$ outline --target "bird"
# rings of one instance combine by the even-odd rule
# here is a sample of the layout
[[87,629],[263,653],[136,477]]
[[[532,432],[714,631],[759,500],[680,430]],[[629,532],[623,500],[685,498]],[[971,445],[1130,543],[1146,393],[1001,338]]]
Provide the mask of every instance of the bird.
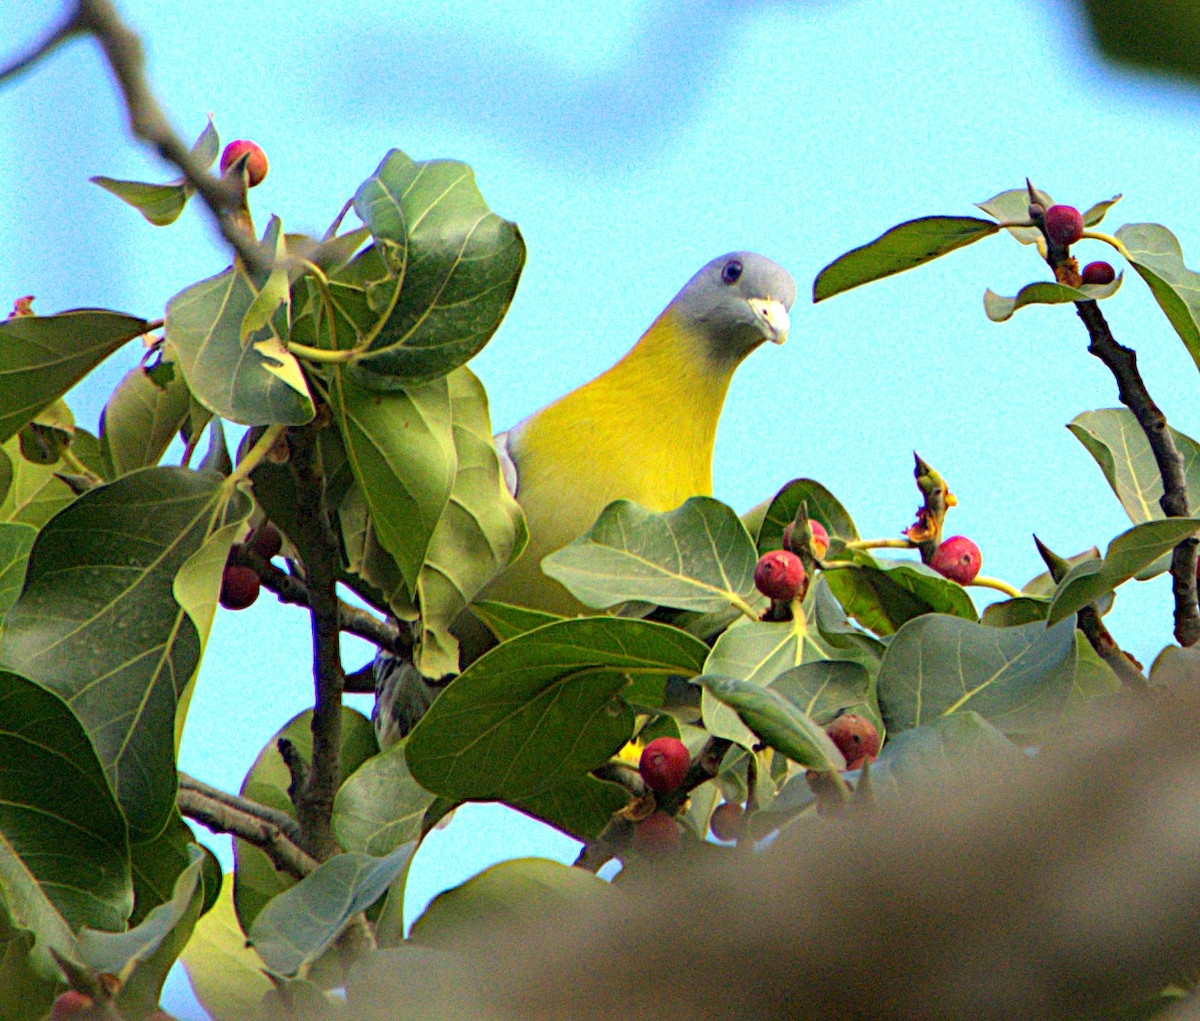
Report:
[[[609,369],[494,438],[506,485],[524,511],[529,537],[525,552],[482,590],[477,599],[507,602],[561,615],[581,614],[585,608],[561,585],[541,571],[541,559],[585,533],[610,502],[626,498],[656,512],[670,511],[691,497],[712,493],[712,461],[718,421],[734,371],[756,349],[767,342],[784,343],[797,287],[788,271],[765,255],[736,250],[711,260],[690,278],[629,351]],[[413,728],[437,693],[413,665],[382,651],[374,662],[376,705],[373,717],[381,747],[389,746]],[[467,609],[455,624],[464,666],[496,642],[490,631]]]

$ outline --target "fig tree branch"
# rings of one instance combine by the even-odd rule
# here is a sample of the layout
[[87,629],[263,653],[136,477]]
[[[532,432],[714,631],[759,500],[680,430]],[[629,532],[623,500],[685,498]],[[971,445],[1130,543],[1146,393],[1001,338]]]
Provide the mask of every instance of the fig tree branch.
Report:
[[180,772],[178,780],[180,789],[191,791],[245,814],[250,815],[275,826],[289,839],[297,843],[300,839],[300,829],[296,820],[284,812],[240,796],[231,794],[197,780],[186,773]]
[[135,137],[152,146],[163,159],[177,167],[211,213],[222,235],[252,271],[262,273],[269,271],[273,258],[244,227],[240,215],[244,207],[244,194],[240,181],[211,176],[173,129],[151,91],[145,72],[145,57],[139,36],[122,20],[111,0],[76,0],[63,23],[29,52],[0,71],[0,83],[25,70],[68,38],[81,34],[91,34],[99,44],[121,91],[131,131]]
[[276,869],[301,879],[315,870],[319,863],[290,839],[278,825],[228,804],[198,790],[181,785],[178,794],[178,806],[181,814],[200,823],[213,832],[230,834],[246,841],[261,849],[271,860]]
[[335,588],[341,549],[330,520],[325,495],[325,478],[315,428],[305,427],[289,430],[289,465],[296,483],[298,533],[294,538],[304,564],[312,633],[315,698],[312,721],[313,751],[305,782],[296,793],[296,807],[307,851],[322,861],[338,851],[331,824],[333,802],[340,780],[341,717],[344,673],[340,652],[341,617]]

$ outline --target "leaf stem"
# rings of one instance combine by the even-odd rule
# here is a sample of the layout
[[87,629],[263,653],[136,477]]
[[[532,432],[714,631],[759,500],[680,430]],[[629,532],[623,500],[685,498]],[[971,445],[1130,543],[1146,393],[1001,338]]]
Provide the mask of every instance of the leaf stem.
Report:
[[321,348],[317,348],[289,341],[286,345],[288,351],[298,357],[314,362],[332,364],[344,364],[354,360],[360,355],[360,351],[352,349],[344,349],[332,350]]
[[1023,593],[1012,585],[1002,580],[981,575],[976,577],[969,585],[997,590],[1013,598],[1021,597]]
[[845,543],[845,548],[865,550],[876,548],[914,549],[919,547],[918,543],[906,538],[889,538],[885,539],[851,540]]
[[1123,257],[1132,262],[1129,252],[1122,242],[1114,236],[1103,232],[1090,230],[1084,230],[1082,234],[1083,238],[1101,241],[1108,244],[1117,250]]
[[730,593],[730,601],[732,606],[738,610],[744,615],[750,619],[756,621],[760,619],[760,614],[744,599],[736,593]]
[[247,478],[275,444],[285,427],[281,425],[270,425],[264,432],[226,479],[226,485],[232,487]]

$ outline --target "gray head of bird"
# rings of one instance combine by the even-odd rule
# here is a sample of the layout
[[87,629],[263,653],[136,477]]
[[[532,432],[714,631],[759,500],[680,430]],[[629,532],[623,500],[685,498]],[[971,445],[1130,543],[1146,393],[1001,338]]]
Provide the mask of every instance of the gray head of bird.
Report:
[[671,303],[670,309],[683,325],[700,333],[708,342],[714,360],[737,363],[765,341],[781,344],[785,341],[790,323],[788,314],[796,295],[795,282],[787,270],[767,257],[752,252],[736,251],[721,256],[709,262],[692,277]]

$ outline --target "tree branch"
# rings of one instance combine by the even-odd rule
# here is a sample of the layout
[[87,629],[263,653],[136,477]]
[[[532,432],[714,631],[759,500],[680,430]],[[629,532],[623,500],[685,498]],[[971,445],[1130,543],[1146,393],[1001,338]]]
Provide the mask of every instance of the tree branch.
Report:
[[325,500],[325,479],[314,427],[289,430],[289,466],[295,476],[299,534],[294,536],[304,564],[312,629],[315,698],[312,722],[313,752],[303,787],[297,792],[296,806],[307,850],[321,861],[338,851],[331,824],[333,802],[340,780],[341,715],[344,674],[340,652],[340,615],[335,585],[341,550],[330,520]]
[[42,39],[21,56],[14,59],[0,70],[0,84],[3,84],[27,70],[43,57],[48,55],[61,44],[74,36],[88,31],[77,7],[64,22],[54,28]]
[[[1134,414],[1152,450],[1162,481],[1164,491],[1159,503],[1166,517],[1189,517],[1189,500],[1183,458],[1175,444],[1165,416],[1152,399],[1137,368],[1135,351],[1116,342],[1096,301],[1076,303],[1078,315],[1088,329],[1090,341],[1088,351],[1108,367],[1117,381],[1119,399]],[[1200,640],[1200,608],[1197,603],[1197,557],[1200,539],[1193,537],[1181,541],[1173,551],[1171,569],[1174,603],[1175,637],[1181,646],[1190,646]]]
[[301,837],[299,826],[295,819],[286,813],[243,797],[231,794],[197,780],[187,774],[180,772],[178,780],[180,790],[188,790],[220,803],[241,813],[249,815],[275,826],[291,841],[298,843]]
[[290,839],[277,825],[258,816],[242,810],[190,787],[181,785],[178,794],[178,808],[183,815],[200,823],[213,832],[231,834],[252,844],[266,853],[277,870],[301,879],[318,868],[318,862]]

